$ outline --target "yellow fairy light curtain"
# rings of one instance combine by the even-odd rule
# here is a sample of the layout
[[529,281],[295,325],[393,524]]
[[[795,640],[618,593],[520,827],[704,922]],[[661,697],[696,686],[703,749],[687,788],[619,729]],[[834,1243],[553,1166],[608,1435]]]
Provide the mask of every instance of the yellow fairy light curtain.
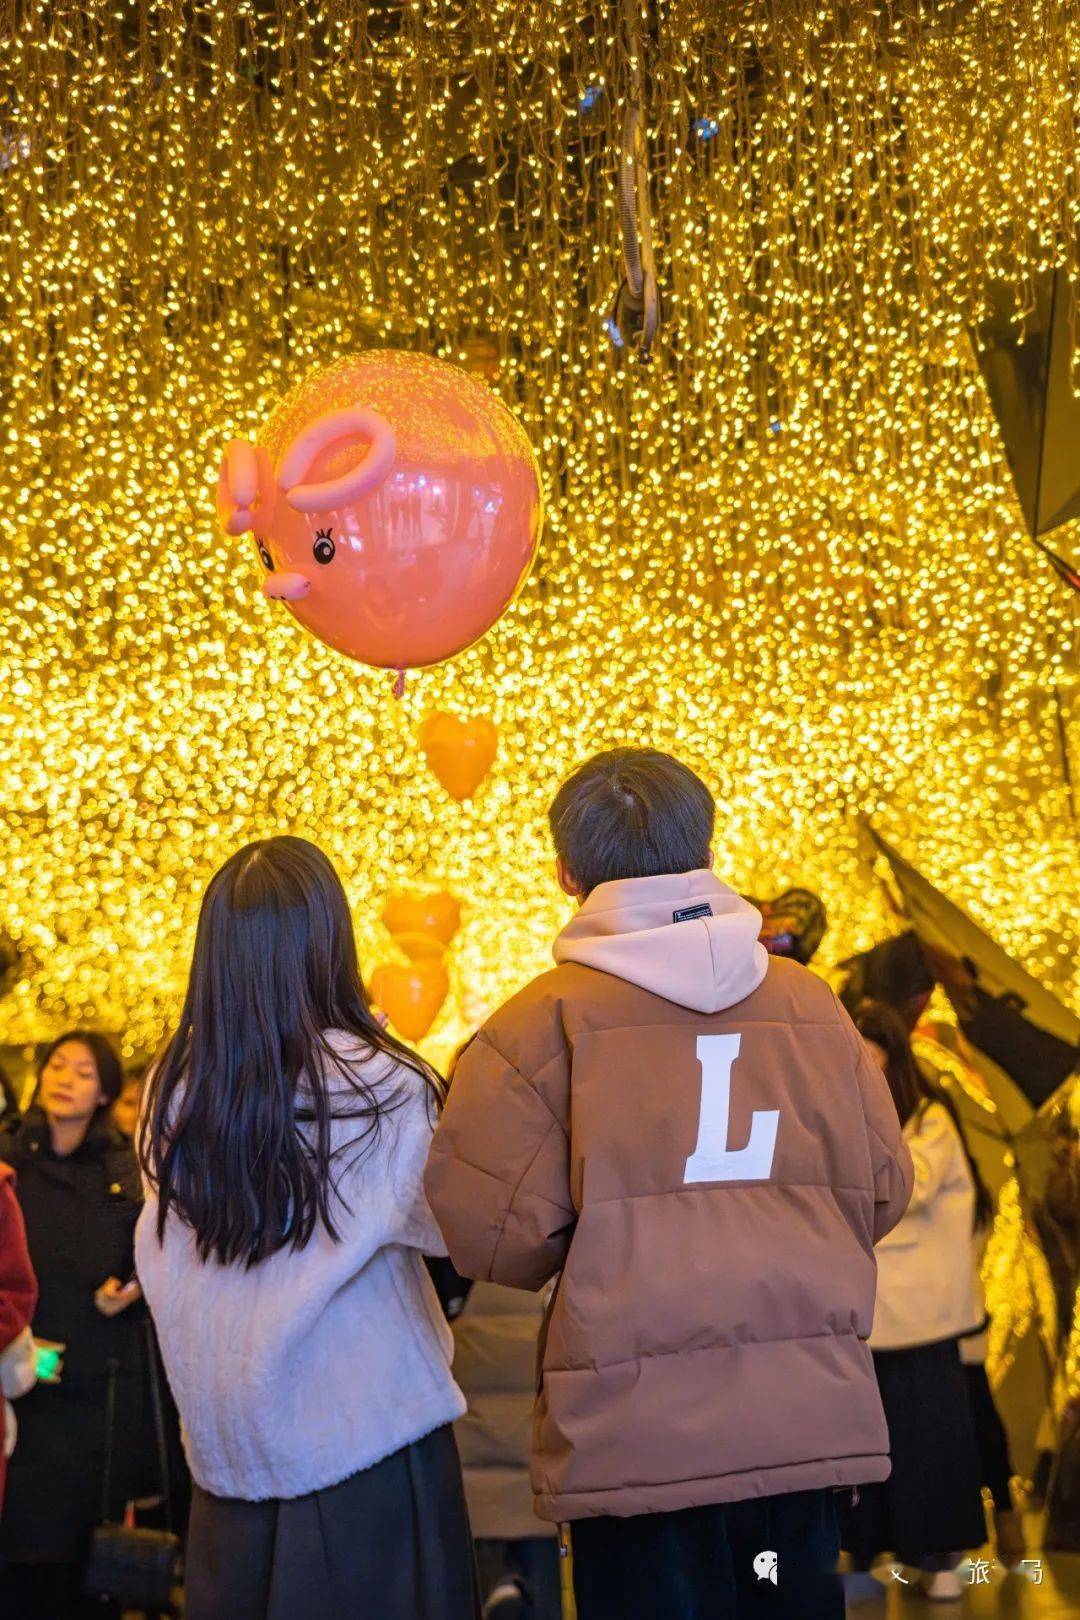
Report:
[[[832,920],[823,959],[866,945],[889,928],[856,832],[863,812],[1065,998],[1076,1004],[1080,857],[1065,765],[1080,771],[1075,600],[1028,543],[968,336],[992,275],[1009,278],[1021,313],[1041,270],[1079,270],[1076,143],[1080,19],[1072,0],[659,0],[629,36],[621,9],[595,0],[211,0],[3,0],[0,7],[3,460],[0,464],[0,937],[13,961],[0,1007],[0,1042],[29,1043],[79,1018],[122,1032],[129,1054],[151,1048],[175,1011],[204,881],[241,840],[285,829],[313,836],[339,861],[355,904],[366,965],[394,958],[377,916],[388,891],[438,886],[460,897],[464,921],[450,953],[453,992],[431,1036],[438,1057],[490,1006],[543,966],[564,905],[551,879],[542,813],[559,778],[589,750],[627,740],[673,748],[704,773],[719,797],[718,868],[753,894],[802,883],[822,892]],[[551,512],[538,568],[519,603],[483,644],[392,698],[388,681],[317,645],[259,594],[255,547],[216,532],[212,494],[223,442],[256,428],[272,400],[311,364],[374,343],[432,351],[484,374],[520,415],[541,453]],[[616,173],[626,95],[642,85],[663,329],[646,365],[604,328],[621,275]],[[416,732],[431,707],[498,721],[501,751],[477,800],[455,805],[423,763]]]

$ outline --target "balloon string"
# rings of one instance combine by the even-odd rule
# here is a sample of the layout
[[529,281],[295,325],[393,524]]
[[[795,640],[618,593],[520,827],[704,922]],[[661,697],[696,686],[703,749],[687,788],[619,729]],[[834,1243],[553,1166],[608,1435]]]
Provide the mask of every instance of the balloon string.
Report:
[[393,694],[395,698],[400,700],[404,695],[406,683],[406,675],[404,669],[400,669],[396,672],[396,676],[393,687]]

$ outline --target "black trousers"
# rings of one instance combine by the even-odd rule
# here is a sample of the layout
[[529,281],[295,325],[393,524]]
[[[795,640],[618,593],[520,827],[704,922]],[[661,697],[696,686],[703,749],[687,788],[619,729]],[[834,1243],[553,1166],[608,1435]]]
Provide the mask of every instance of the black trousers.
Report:
[[39,1563],[7,1565],[0,1572],[0,1620],[119,1620],[119,1607],[82,1595],[80,1590],[84,1564]]
[[216,1497],[194,1488],[187,1554],[186,1620],[479,1620],[480,1606],[460,1466],[451,1426],[444,1427],[337,1485],[293,1500],[250,1502]]
[[523,1620],[561,1620],[562,1609],[559,1542],[554,1535],[512,1539],[476,1538],[475,1547],[481,1595],[485,1603],[499,1587],[511,1582],[517,1582],[522,1594],[519,1608],[513,1612]]
[[[571,1531],[578,1620],[782,1620],[844,1620],[842,1586],[834,1571],[840,1550],[833,1490],[818,1490],[627,1518],[590,1518],[573,1522]],[[775,1554],[776,1584],[767,1575],[773,1563],[767,1554]]]
[[968,1389],[956,1339],[928,1345],[873,1353],[873,1361],[889,1431],[892,1471],[889,1479],[862,1487],[857,1505],[846,1498],[841,1517],[843,1544],[852,1555],[856,1568],[869,1569],[876,1554],[888,1550],[901,1562],[925,1569],[947,1567],[940,1561],[960,1550],[981,1547],[986,1535],[980,1484],[980,1461]]
[[983,1487],[990,1491],[996,1511],[1011,1509],[1010,1480],[1013,1472],[1006,1434],[991,1391],[984,1364],[965,1364],[963,1371],[968,1390],[981,1467],[980,1477]]

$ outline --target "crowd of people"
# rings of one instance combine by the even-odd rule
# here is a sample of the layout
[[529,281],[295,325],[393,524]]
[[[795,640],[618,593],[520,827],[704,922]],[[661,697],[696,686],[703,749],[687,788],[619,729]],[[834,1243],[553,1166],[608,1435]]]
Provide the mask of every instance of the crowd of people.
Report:
[[555,944],[555,966],[501,1007],[459,1052],[448,1083],[383,1024],[363,989],[345,891],[329,859],[305,839],[278,836],[241,848],[212,879],[202,905],[186,998],[176,1031],[140,1082],[100,1033],[71,1030],[44,1051],[26,1109],[11,1105],[0,1129],[0,1380],[7,1403],[7,1473],[0,1523],[0,1620],[160,1609],[181,1541],[188,1620],[513,1620],[557,1620],[571,1585],[579,1620],[699,1620],[788,1614],[823,1620],[875,1591],[883,1554],[942,1601],[960,1597],[959,1560],[987,1540],[986,1497],[998,1559],[1013,1568],[1025,1557],[1006,1437],[987,1379],[980,1260],[995,1211],[949,1097],[918,1063],[910,1042],[919,1007],[874,996],[855,972],[839,1000],[821,976],[762,947],[758,912],[712,873],[713,798],[687,766],[652,750],[617,749],[590,759],[561,787],[550,812],[559,881],[577,909]]

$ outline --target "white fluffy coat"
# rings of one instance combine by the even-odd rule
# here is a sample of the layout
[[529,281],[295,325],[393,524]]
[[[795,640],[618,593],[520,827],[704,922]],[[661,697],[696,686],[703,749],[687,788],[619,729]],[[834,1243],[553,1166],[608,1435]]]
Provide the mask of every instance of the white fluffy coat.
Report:
[[903,1129],[915,1167],[914,1191],[904,1217],[877,1245],[878,1290],[870,1344],[874,1351],[903,1349],[967,1335],[979,1329],[986,1315],[973,1264],[975,1188],[960,1136],[947,1110],[939,1103],[931,1102],[918,1109]]
[[[191,1473],[201,1487],[218,1496],[255,1500],[291,1498],[331,1486],[462,1415],[466,1404],[449,1371],[453,1344],[421,1256],[446,1252],[423,1195],[422,1178],[432,1131],[426,1088],[415,1072],[380,1055],[369,1058],[365,1077],[387,1093],[404,1087],[408,1101],[384,1117],[378,1141],[341,1176],[341,1187],[352,1213],[337,1205],[334,1218],[342,1241],[335,1242],[321,1225],[303,1251],[282,1250],[252,1269],[198,1260],[192,1231],[171,1214],[162,1244],[156,1236],[157,1202],[150,1194],[136,1233],[136,1268],[158,1332],[168,1378],[180,1412]],[[365,1049],[352,1037],[332,1031],[328,1039],[341,1058],[362,1059]],[[342,1120],[333,1127],[334,1147],[354,1141],[363,1122]]]

